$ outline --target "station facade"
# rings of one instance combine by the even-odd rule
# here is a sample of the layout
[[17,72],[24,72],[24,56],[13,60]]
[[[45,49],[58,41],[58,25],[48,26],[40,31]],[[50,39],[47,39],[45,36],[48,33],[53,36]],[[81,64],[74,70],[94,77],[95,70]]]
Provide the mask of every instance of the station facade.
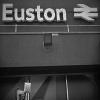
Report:
[[1,100],[97,100],[100,89],[99,83],[99,75],[100,55],[100,0],[75,0],[77,1],[69,0],[19,0],[1,0],[0,3],[0,71],[0,78],[2,81],[0,85],[2,92],[0,95]]

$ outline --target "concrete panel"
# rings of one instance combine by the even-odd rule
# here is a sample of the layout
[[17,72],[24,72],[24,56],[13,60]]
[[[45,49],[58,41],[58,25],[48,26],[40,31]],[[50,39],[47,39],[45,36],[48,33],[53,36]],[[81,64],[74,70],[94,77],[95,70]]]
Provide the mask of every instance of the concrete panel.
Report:
[[85,34],[81,35],[79,34],[77,35],[60,35],[56,37],[53,37],[53,45],[51,49],[51,51],[47,52],[44,51],[43,46],[43,35],[14,35],[1,35],[0,38],[0,66],[3,67],[14,67],[31,66],[47,66],[64,65],[83,65],[100,64],[100,47],[99,49],[100,42],[100,38],[99,34]]

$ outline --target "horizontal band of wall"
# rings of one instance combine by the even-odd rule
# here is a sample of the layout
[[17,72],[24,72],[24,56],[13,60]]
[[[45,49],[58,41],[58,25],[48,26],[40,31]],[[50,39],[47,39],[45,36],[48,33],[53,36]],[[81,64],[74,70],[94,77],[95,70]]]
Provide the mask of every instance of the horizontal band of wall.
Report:
[[18,35],[16,34],[20,35],[18,34],[24,35],[22,34],[26,35],[25,34],[31,35],[30,34],[32,35],[33,34],[42,34],[46,33],[59,34],[69,34],[73,33],[71,34],[75,33],[73,34],[79,33],[77,34],[82,33],[100,33],[100,25],[0,25],[0,34],[3,35],[10,35],[8,34],[12,35],[10,34]]

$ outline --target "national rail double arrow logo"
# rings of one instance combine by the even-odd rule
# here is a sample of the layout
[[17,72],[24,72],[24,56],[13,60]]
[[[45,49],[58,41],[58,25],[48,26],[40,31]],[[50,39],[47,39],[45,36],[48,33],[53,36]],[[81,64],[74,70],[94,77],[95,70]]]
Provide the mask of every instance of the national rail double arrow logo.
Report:
[[92,22],[96,19],[93,19],[98,17],[97,8],[90,8],[89,6],[82,4],[77,4],[78,7],[81,7],[79,8],[74,8],[74,12],[75,12],[74,14],[74,18],[81,18],[87,21]]

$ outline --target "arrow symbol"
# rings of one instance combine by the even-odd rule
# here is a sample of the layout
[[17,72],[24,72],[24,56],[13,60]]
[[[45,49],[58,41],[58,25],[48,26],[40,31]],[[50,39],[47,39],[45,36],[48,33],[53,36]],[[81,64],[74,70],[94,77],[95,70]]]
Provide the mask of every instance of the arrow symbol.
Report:
[[92,22],[95,20],[92,18],[97,18],[98,17],[98,13],[95,12],[97,12],[97,8],[90,8],[89,6],[82,4],[77,4],[78,7],[81,7],[79,8],[74,8],[74,13],[75,11],[74,16],[76,18],[81,18],[87,21]]

